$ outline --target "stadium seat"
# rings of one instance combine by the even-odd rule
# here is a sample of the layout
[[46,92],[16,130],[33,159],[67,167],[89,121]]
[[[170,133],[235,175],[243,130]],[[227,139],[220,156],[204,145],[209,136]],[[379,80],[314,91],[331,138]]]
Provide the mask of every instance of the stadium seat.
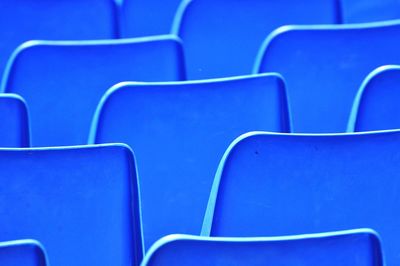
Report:
[[400,232],[399,227],[400,215],[397,211],[400,201],[399,193],[400,181],[400,149],[400,131],[389,131],[352,134],[287,134],[256,132],[245,134],[233,142],[224,155],[216,175],[201,234],[215,236],[271,236],[304,234],[342,230],[352,228],[372,228],[380,234],[387,265],[397,264],[400,252]]
[[16,51],[2,83],[2,91],[20,94],[28,103],[31,122],[31,141],[33,146],[51,146],[83,144],[87,143],[91,121],[97,105],[101,98],[108,88],[121,81],[172,81],[184,79],[183,58],[180,43],[172,36],[158,36],[154,37],[121,40],[73,42],[37,41],[27,42]]
[[390,129],[400,129],[400,107],[399,103],[400,99],[400,66],[390,65],[392,66],[382,66],[373,71],[365,80],[359,90],[353,105],[353,109],[349,121],[348,130],[349,132],[381,130]]
[[125,145],[106,145],[48,148],[0,149],[0,174],[1,178],[0,195],[0,241],[6,241],[10,239],[36,239],[45,246],[52,265],[66,266],[75,265],[138,265],[142,257],[142,248],[135,164],[132,151]]
[[0,147],[29,147],[29,127],[27,107],[25,102],[20,96],[13,94],[0,94]]
[[121,35],[123,38],[130,37],[136,37],[152,35],[169,34],[171,30],[175,14],[180,4],[181,0],[121,0],[122,4],[121,11]]
[[164,237],[153,245],[142,262],[142,266],[196,265],[202,266],[213,265],[226,266],[237,265],[248,266],[274,265],[285,266],[313,266],[318,265],[331,266],[383,266],[383,261],[379,238],[374,231],[367,229],[345,231],[315,234],[278,237],[237,238],[220,238],[183,235],[172,235]]
[[16,48],[25,41],[34,40],[70,40],[109,39],[118,37],[115,5],[113,0],[59,0],[55,1],[41,0],[13,0],[11,1],[0,1],[0,23],[1,27],[0,36],[0,74],[2,74],[8,59]]
[[398,19],[400,19],[400,2],[397,0],[367,0],[369,1],[361,0],[342,0],[342,5],[343,23],[358,23],[380,21]]
[[274,74],[199,81],[160,83],[122,83],[109,90],[98,107],[92,128],[89,143],[119,142],[126,143],[134,150],[137,158],[140,179],[144,242],[146,249],[162,236],[174,233],[199,234],[216,168],[222,155],[231,142],[239,135],[252,130],[290,131],[286,108],[286,100],[283,82],[280,77]]
[[42,245],[38,242],[34,240],[15,240],[13,241],[0,242],[0,265],[7,266],[45,266],[49,265],[47,259],[46,252]]
[[324,133],[345,132],[355,96],[359,87],[366,76],[376,68],[383,65],[400,63],[400,38],[396,38],[400,33],[400,20],[393,22],[346,25],[296,26],[281,27],[268,37],[261,48],[255,64],[254,73],[263,72],[278,72],[284,77],[287,88],[290,110],[292,115],[293,132],[302,133]]
[[176,15],[172,32],[176,34],[183,40],[187,65],[188,79],[199,79],[251,74],[253,64],[259,48],[265,37],[277,27],[288,24],[319,24],[338,23],[338,0],[323,1],[317,0],[307,0],[303,1],[293,0],[278,1],[274,0],[254,0],[250,1],[240,0],[196,0],[183,2],[180,10]]

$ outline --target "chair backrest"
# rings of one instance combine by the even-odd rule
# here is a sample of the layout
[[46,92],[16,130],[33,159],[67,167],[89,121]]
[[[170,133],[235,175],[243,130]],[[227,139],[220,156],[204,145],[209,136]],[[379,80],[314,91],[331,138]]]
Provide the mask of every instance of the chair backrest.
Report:
[[278,29],[265,40],[255,64],[255,73],[273,71],[282,74],[286,82],[290,108],[293,120],[293,132],[304,133],[322,133],[345,132],[353,101],[364,78],[374,69],[383,65],[400,63],[400,38],[396,38],[400,33],[400,20],[395,22],[362,24],[328,26],[289,26]]
[[120,21],[121,29],[121,37],[125,38],[128,37],[136,37],[152,35],[170,34],[173,23],[174,17],[178,9],[180,2],[185,0],[122,0]]
[[142,257],[142,250],[136,174],[134,158],[130,149],[123,145],[97,145],[72,147],[54,148],[0,149],[0,174],[1,178],[0,195],[0,242],[12,239],[37,239],[45,246],[52,265],[137,265]]
[[234,265],[254,265],[307,266],[323,265],[328,266],[344,265],[351,266],[383,266],[383,258],[379,238],[374,231],[367,229],[352,230],[317,234],[275,237],[239,238],[206,237],[183,235],[171,235],[163,238],[155,243],[145,256],[141,266],[196,265],[202,266],[209,265],[229,266]]
[[117,20],[114,0],[59,0],[55,1],[41,0],[14,0],[12,1],[0,1],[0,24],[3,28],[0,32],[0,74],[2,74],[6,63],[12,52],[21,44],[26,41],[33,40],[79,40],[102,39],[109,39],[118,37]]
[[400,19],[400,2],[397,0],[370,0],[366,1],[362,0],[342,0],[342,13],[343,23],[357,23],[368,22],[381,21],[395,19]]
[[359,90],[353,105],[351,116],[349,120],[348,130],[349,132],[360,131],[367,131],[391,129],[400,129],[400,107],[399,103],[400,99],[400,66],[391,65],[380,67],[373,71],[364,81]]
[[279,76],[272,74],[190,82],[154,83],[143,84],[137,83],[123,83],[112,88],[104,97],[98,108],[92,129],[92,134],[89,143],[120,142],[127,143],[134,150],[137,157],[141,188],[144,241],[147,248],[162,236],[175,233],[199,234],[210,191],[219,160],[230,143],[238,136],[246,132],[260,128],[287,132],[289,129],[286,106],[286,100],[283,82]]
[[307,0],[303,1],[291,0],[280,1],[270,0],[254,0],[250,1],[240,0],[196,0],[192,1],[184,1],[175,19],[173,33],[177,34],[183,40],[187,65],[188,79],[197,79],[243,75],[251,73],[253,64],[259,48],[266,36],[279,26],[290,24],[319,24],[338,23],[338,5],[336,0],[321,1],[317,0]]
[[29,125],[27,107],[25,102],[20,96],[13,94],[0,94],[0,147],[29,147],[30,143]]
[[2,91],[20,94],[28,102],[31,122],[31,140],[33,146],[49,146],[86,144],[92,117],[98,103],[108,88],[121,81],[172,81],[184,79],[184,70],[182,52],[179,41],[173,36],[158,36],[154,37],[121,40],[77,42],[52,42],[48,41],[28,42],[23,45],[16,51],[3,80]]
[[19,240],[0,242],[0,265],[9,266],[45,266],[49,265],[45,249],[38,241],[27,239],[29,240]]
[[203,227],[203,234],[215,236],[267,236],[286,235],[333,231],[351,228],[372,228],[380,234],[388,265],[396,264],[400,250],[400,232],[399,228],[400,214],[398,210],[400,203],[399,191],[400,183],[400,131],[387,131],[352,134],[303,135],[297,134],[250,133],[237,139],[226,152],[216,175]]

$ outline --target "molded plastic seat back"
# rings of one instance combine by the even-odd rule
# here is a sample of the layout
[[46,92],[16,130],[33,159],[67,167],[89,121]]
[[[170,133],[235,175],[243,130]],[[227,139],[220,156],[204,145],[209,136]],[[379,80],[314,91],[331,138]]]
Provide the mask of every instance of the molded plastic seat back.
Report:
[[24,100],[17,95],[13,94],[0,94],[0,147],[29,147],[29,125],[28,118],[27,107]]
[[321,1],[317,0],[307,0],[303,1],[291,0],[280,1],[270,0],[196,0],[183,2],[186,6],[176,15],[173,32],[180,36],[184,44],[188,79],[199,79],[251,74],[253,64],[259,48],[266,36],[279,26],[290,24],[330,24],[339,22],[338,13],[338,5],[336,0]]
[[396,0],[367,0],[369,1],[361,0],[342,0],[343,23],[356,23],[369,22],[389,20],[396,19],[400,19],[400,1]]
[[79,40],[102,39],[110,39],[118,37],[115,8],[113,0],[59,0],[55,1],[43,0],[14,0],[10,1],[0,1],[0,24],[2,29],[0,32],[0,73],[2,74],[8,59],[14,50],[25,41],[34,40]]
[[383,259],[379,239],[373,231],[365,229],[353,230],[319,234],[278,237],[238,238],[216,238],[181,235],[173,235],[165,237],[154,244],[145,257],[142,266],[193,265],[205,266],[210,265],[228,266],[235,265],[251,265],[306,266],[324,265],[362,266],[383,266]]
[[391,129],[396,129],[400,128],[400,107],[399,103],[400,99],[400,66],[385,66],[377,69],[368,76],[360,88],[356,99],[353,106],[352,116],[349,122],[348,131],[367,131]]
[[400,232],[399,227],[400,215],[397,211],[400,201],[400,149],[400,131],[388,131],[359,134],[315,135],[298,135],[263,133],[250,133],[239,138],[228,149],[217,173],[203,227],[203,234],[215,236],[272,236],[302,234],[333,231],[351,228],[372,228],[380,234],[388,265],[394,264],[398,261]]
[[45,246],[52,265],[136,265],[140,262],[142,255],[136,173],[133,155],[130,149],[123,145],[102,145],[97,146],[88,146],[56,148],[22,149],[0,149],[0,174],[1,178],[0,195],[0,241],[30,238],[38,240]]
[[123,83],[112,88],[103,99],[99,107],[94,121],[90,143],[121,142],[126,143],[135,151],[140,175],[144,240],[147,248],[162,236],[175,233],[199,234],[215,172],[218,166],[219,161],[225,150],[236,137],[251,130],[262,129],[285,132],[289,130],[286,106],[286,99],[282,80],[277,75],[265,75],[203,81],[141,84]]
[[173,21],[181,0],[122,0],[121,17],[121,35],[123,38],[130,37],[135,37],[152,35],[167,34],[171,32]]
[[32,240],[15,240],[13,241],[0,242],[0,264],[4,266],[45,266],[49,265],[47,261],[46,254],[45,250],[39,242]]
[[283,27],[274,32],[265,42],[261,49],[255,67],[255,72],[278,72],[284,77],[287,87],[290,109],[293,120],[293,132],[316,133],[324,133],[345,132],[353,101],[364,78],[372,71],[381,65],[400,63],[400,38],[396,37],[400,34],[400,20],[395,22],[332,26],[293,26]]
[[29,42],[20,47],[14,56],[8,72],[3,81],[3,91],[16,93],[22,96],[29,104],[31,122],[32,146],[51,146],[83,144],[87,143],[91,121],[97,105],[101,98],[108,88],[121,81],[172,81],[184,79],[183,62],[180,43],[172,36],[159,36],[158,37],[131,39],[126,40],[81,42]]

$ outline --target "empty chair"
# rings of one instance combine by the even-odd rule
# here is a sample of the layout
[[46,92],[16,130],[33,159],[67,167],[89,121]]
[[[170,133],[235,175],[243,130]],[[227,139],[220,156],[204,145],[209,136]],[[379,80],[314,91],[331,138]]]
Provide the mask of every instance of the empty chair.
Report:
[[11,1],[0,1],[0,24],[2,29],[0,32],[0,74],[2,74],[6,63],[12,52],[21,44],[26,41],[42,39],[49,40],[70,40],[109,39],[118,37],[117,21],[115,6],[113,0],[60,0],[56,1],[36,0],[15,0]]
[[13,94],[0,94],[0,147],[29,147],[29,127],[27,107],[25,102],[20,96]]
[[286,107],[286,99],[283,82],[279,76],[272,74],[250,76],[202,81],[159,83],[122,83],[109,90],[99,105],[94,120],[89,143],[124,142],[134,149],[137,159],[140,176],[140,182],[144,240],[146,248],[162,236],[174,233],[199,234],[215,172],[221,157],[228,146],[239,135],[249,131],[263,128],[273,131],[289,131],[289,126]]
[[256,132],[241,136],[229,147],[222,160],[216,176],[203,226],[203,235],[220,236],[271,236],[303,234],[341,230],[352,228],[373,228],[380,234],[383,248],[388,265],[397,264],[400,248],[399,241],[400,231],[398,226],[400,215],[397,211],[400,201],[399,193],[400,181],[400,149],[400,131],[391,131],[350,134],[325,134],[317,135],[285,134]]
[[34,240],[16,240],[10,241],[0,242],[0,264],[4,266],[44,266],[49,265],[47,261],[46,252],[43,247],[40,243]]
[[180,43],[172,36],[158,36],[156,37],[108,41],[66,42],[34,41],[25,43],[15,53],[2,84],[2,91],[20,94],[28,102],[31,122],[31,140],[33,146],[45,146],[86,144],[92,118],[99,101],[108,88],[121,81],[171,81],[184,79],[183,62]]
[[400,129],[400,116],[399,118],[400,108],[399,104],[400,98],[400,66],[383,66],[373,71],[365,80],[359,90],[353,105],[353,108],[349,122],[348,130],[349,132],[358,131],[366,131],[392,129]]
[[121,36],[125,38],[128,37],[134,37],[164,34],[170,34],[175,14],[177,11],[181,0],[120,0],[121,2]]
[[58,148],[0,149],[0,174],[1,178],[0,195],[0,241],[31,238],[39,241],[45,246],[52,265],[138,265],[142,256],[142,250],[135,164],[131,150],[123,145],[99,145],[95,146],[62,147]]
[[293,125],[293,132],[304,133],[322,133],[345,132],[353,101],[364,78],[374,69],[383,65],[400,63],[400,38],[396,38],[400,33],[400,20],[395,22],[348,25],[324,26],[289,26],[278,29],[267,38],[260,50],[255,66],[255,72],[268,72],[272,71],[280,73],[285,79]]
[[353,23],[368,22],[381,21],[395,19],[400,19],[400,0],[367,0],[369,1],[361,0],[342,0],[342,13],[344,23]]
[[367,229],[361,229],[336,232],[304,235],[277,237],[237,238],[220,238],[183,235],[171,235],[163,238],[155,243],[146,255],[141,266],[191,265],[212,266],[217,265],[222,266],[241,265],[245,266],[250,265],[310,266],[321,265],[327,266],[331,265],[366,266],[383,266],[383,259],[379,239],[375,232]]
[[334,0],[321,1],[317,0],[307,0],[303,1],[291,0],[280,1],[270,0],[254,0],[250,2],[245,0],[195,0],[182,2],[182,6],[175,19],[173,31],[183,40],[187,65],[188,79],[198,79],[242,75],[251,73],[253,64],[259,48],[265,37],[277,27],[288,24],[316,24],[335,23],[339,22],[338,13],[338,1]]

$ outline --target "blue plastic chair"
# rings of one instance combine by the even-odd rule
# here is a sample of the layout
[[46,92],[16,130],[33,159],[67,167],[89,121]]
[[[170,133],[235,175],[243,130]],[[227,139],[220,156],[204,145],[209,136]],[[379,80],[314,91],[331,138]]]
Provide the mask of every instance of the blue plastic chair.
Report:
[[0,32],[0,74],[2,74],[8,58],[17,47],[25,41],[42,39],[49,40],[72,40],[109,39],[118,37],[117,19],[114,0],[68,0],[48,1],[26,0],[13,0],[11,1],[0,1],[0,24],[2,29]]
[[397,264],[400,252],[400,231],[399,227],[400,215],[397,211],[400,203],[399,191],[400,183],[400,131],[385,131],[354,134],[336,134],[316,135],[286,134],[256,132],[241,136],[231,144],[224,156],[217,172],[203,226],[202,234],[214,236],[271,236],[303,234],[341,230],[352,228],[372,228],[380,234],[388,265]]
[[330,265],[335,266],[339,265],[346,266],[384,266],[379,238],[374,231],[367,229],[358,229],[338,232],[278,237],[236,238],[220,238],[183,235],[171,235],[163,238],[154,244],[146,255],[141,265],[146,266],[195,265],[203,266],[210,265],[228,266],[235,265],[254,265],[301,266]]
[[400,66],[383,66],[373,71],[364,81],[359,90],[353,105],[353,108],[349,122],[348,129],[349,132],[360,131],[366,131],[392,129],[400,129],[400,108],[399,104],[400,96]]
[[196,0],[192,1],[183,1],[179,11],[176,15],[172,32],[180,36],[183,41],[187,66],[188,79],[199,79],[243,75],[251,73],[255,57],[262,42],[268,34],[278,27],[287,24],[324,24],[340,22],[337,0],[322,1],[318,0],[307,0],[303,1],[293,0],[278,1],[274,0],[254,0],[250,1],[236,0]]
[[342,5],[343,23],[353,23],[368,22],[389,20],[396,19],[400,19],[400,2],[397,0],[367,0],[369,1],[361,0],[342,0]]
[[32,240],[15,240],[13,241],[0,242],[0,265],[7,266],[44,266],[49,265],[45,249],[38,241]]
[[181,0],[120,0],[121,2],[121,36],[125,38],[128,37],[136,37],[152,35],[169,34],[171,30],[175,14],[177,11]]
[[76,42],[59,42],[41,41],[27,42],[16,51],[11,61],[6,75],[3,80],[2,91],[16,93],[22,96],[29,104],[31,123],[31,140],[33,146],[50,146],[84,144],[87,142],[91,121],[97,105],[101,98],[108,88],[121,81],[172,81],[184,79],[184,71],[182,50],[179,42],[174,36],[159,36],[155,37],[120,40]]
[[254,73],[275,71],[282,74],[286,82],[290,109],[293,121],[293,132],[304,133],[322,133],[345,132],[353,101],[364,78],[376,68],[383,65],[400,63],[400,38],[396,37],[400,34],[400,20],[393,22],[329,26],[331,25],[311,26],[289,26],[278,29],[267,38],[260,50],[255,66]]
[[26,104],[24,100],[19,96],[14,94],[0,94],[0,147],[29,147],[30,140],[29,139],[30,136],[29,131],[28,113]]
[[130,149],[123,145],[98,145],[93,146],[62,147],[58,148],[0,149],[0,174],[1,178],[0,195],[0,241],[31,238],[39,241],[45,246],[52,265],[68,266],[73,265],[138,265],[142,257],[142,249],[137,184],[134,158]]
[[144,241],[147,248],[162,236],[175,233],[199,234],[215,172],[221,157],[228,146],[236,137],[251,130],[261,129],[275,131],[288,131],[289,127],[283,81],[279,76],[271,74],[256,76],[250,76],[202,81],[162,83],[122,83],[109,90],[100,103],[93,124],[91,137],[89,143],[121,142],[126,143],[132,147],[138,159],[141,189]]

